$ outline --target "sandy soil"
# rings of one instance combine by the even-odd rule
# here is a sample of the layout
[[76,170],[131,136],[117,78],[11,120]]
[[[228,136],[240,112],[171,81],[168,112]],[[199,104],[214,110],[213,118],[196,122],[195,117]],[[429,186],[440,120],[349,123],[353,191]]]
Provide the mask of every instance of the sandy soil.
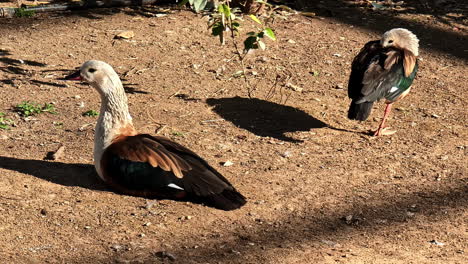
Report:
[[[251,53],[246,62],[249,80],[256,88],[252,99],[248,99],[246,82],[234,74],[241,69],[230,40],[224,48],[206,31],[207,18],[185,11],[177,11],[157,18],[158,8],[132,9],[128,8],[40,14],[32,18],[0,19],[0,111],[15,123],[9,130],[0,130],[0,263],[438,263],[465,263],[468,247],[467,114],[468,50],[465,20],[456,20],[453,25],[427,12],[379,12],[363,6],[311,6],[316,17],[308,17],[285,13],[277,16],[272,25],[278,37],[276,42],[268,41],[268,50]],[[89,109],[98,110],[100,103],[96,92],[86,85],[57,80],[89,59],[100,59],[112,64],[124,80],[136,126],[140,131],[165,135],[193,149],[221,171],[248,199],[248,204],[239,210],[228,212],[186,202],[149,200],[115,193],[98,180],[92,165],[93,130],[96,117],[85,117],[81,114]],[[366,133],[377,126],[383,111],[383,102],[376,104],[370,119],[360,124],[346,119],[348,103],[346,87],[351,61],[362,45],[391,27],[407,27],[421,38],[420,71],[410,95],[396,105],[388,124],[399,130],[391,137],[372,138]],[[25,100],[54,104],[57,114],[44,113],[28,118],[21,117],[11,109]],[[44,160],[48,152],[56,150],[62,144],[66,152],[56,161]],[[136,36],[129,40],[114,40],[113,36],[122,30],[133,30]],[[245,21],[242,35],[254,28],[255,24]],[[297,91],[285,87],[286,78],[294,86]],[[219,164],[229,160],[235,164],[227,168]],[[268,97],[271,86],[276,90]]]

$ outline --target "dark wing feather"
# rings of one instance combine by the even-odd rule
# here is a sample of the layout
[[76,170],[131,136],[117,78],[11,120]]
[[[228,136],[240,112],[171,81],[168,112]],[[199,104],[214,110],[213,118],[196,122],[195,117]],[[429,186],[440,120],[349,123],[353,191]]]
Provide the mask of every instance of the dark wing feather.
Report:
[[355,120],[366,120],[370,114],[372,109],[373,102],[357,103],[358,100],[362,97],[363,81],[364,76],[370,64],[375,60],[382,49],[380,45],[379,41],[370,41],[361,49],[359,53],[354,59],[352,63],[352,69],[349,80],[348,85],[348,95],[352,100],[348,112],[348,118]]
[[219,209],[230,210],[238,208],[246,203],[245,198],[218,172],[204,160],[192,151],[164,137],[154,137],[144,134],[123,138],[113,143],[104,152],[101,164],[105,180],[120,191],[134,195],[173,198],[180,198],[184,196],[194,197]]
[[349,80],[348,85],[348,95],[350,99],[355,99],[361,96],[361,91],[363,86],[362,82],[364,75],[368,68],[371,63],[380,52],[382,48],[381,47],[378,41],[371,41],[366,43],[364,47],[360,50],[359,54],[355,57],[352,63],[352,69]]
[[392,102],[398,99],[411,85],[415,77],[417,70],[417,64],[414,56],[409,59],[415,64],[413,65],[409,76],[406,76],[405,69],[405,65],[408,60],[403,50],[388,48],[389,49],[384,49],[370,65],[365,73],[362,81],[363,85],[361,92],[361,96],[355,103],[374,102],[383,98],[384,98]]

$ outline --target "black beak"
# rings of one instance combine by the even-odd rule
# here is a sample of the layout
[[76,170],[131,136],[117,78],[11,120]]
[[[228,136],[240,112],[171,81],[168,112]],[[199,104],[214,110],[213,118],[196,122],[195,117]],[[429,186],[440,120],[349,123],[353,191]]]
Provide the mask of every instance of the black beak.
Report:
[[76,72],[69,75],[65,77],[64,76],[64,80],[73,80],[78,81],[82,80],[80,73],[80,71],[76,71]]

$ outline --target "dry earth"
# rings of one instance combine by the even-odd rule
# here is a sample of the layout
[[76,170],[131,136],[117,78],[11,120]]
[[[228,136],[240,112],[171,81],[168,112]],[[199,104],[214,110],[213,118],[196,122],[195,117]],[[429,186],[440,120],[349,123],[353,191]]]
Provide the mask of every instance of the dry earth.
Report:
[[[0,111],[15,123],[10,130],[0,130],[0,263],[380,263],[465,263],[468,247],[467,115],[468,51],[466,27],[453,25],[425,12],[379,12],[363,8],[332,6],[328,9],[317,8],[315,17],[287,14],[277,17],[271,26],[275,29],[279,41],[267,43],[269,49],[250,54],[247,62],[249,80],[258,87],[252,100],[247,99],[246,82],[234,74],[241,69],[230,42],[223,48],[206,30],[206,18],[187,11],[177,11],[157,18],[158,8],[132,9],[107,9],[41,14],[32,18],[0,19]],[[81,114],[89,109],[99,110],[98,94],[86,85],[58,80],[89,59],[100,59],[112,64],[124,80],[136,126],[142,132],[159,133],[190,147],[221,171],[248,199],[248,204],[239,210],[227,212],[188,202],[150,200],[114,193],[98,180],[92,166],[93,128],[97,117],[85,117]],[[377,126],[383,111],[383,102],[376,104],[370,119],[360,124],[346,119],[349,100],[345,91],[351,61],[362,45],[391,27],[407,27],[421,38],[420,70],[411,94],[397,105],[389,121],[399,132],[391,137],[372,138],[365,133]],[[58,114],[45,113],[28,118],[20,117],[11,108],[25,100],[54,104]],[[66,150],[57,162],[43,160],[48,152],[56,150],[62,144]],[[128,40],[116,40],[112,37],[121,30],[134,30],[135,38]],[[294,91],[283,86],[287,75],[290,83],[303,91]],[[279,80],[272,96],[265,99],[278,74]],[[254,27],[246,20],[242,34]],[[219,164],[229,160],[235,163],[227,168]],[[321,16],[323,10],[331,10],[327,16]]]

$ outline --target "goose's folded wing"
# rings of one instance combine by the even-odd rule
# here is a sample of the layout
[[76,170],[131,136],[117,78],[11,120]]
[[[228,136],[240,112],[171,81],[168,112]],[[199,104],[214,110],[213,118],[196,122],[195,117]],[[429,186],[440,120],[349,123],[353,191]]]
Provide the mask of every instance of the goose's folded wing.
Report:
[[107,181],[123,191],[131,193],[137,191],[139,191],[150,194],[152,193],[164,195],[168,190],[181,191],[199,196],[207,196],[220,193],[227,189],[234,190],[230,183],[221,175],[196,154],[188,149],[166,138],[140,134],[140,135],[124,137],[116,140],[104,152],[101,164],[104,177]]
[[361,91],[362,96],[357,103],[368,102],[373,102],[384,98],[393,93],[397,93],[400,91],[398,86],[400,81],[404,78],[404,72],[401,53],[396,50],[390,50],[376,56],[369,65],[366,70],[362,81],[363,87]]

